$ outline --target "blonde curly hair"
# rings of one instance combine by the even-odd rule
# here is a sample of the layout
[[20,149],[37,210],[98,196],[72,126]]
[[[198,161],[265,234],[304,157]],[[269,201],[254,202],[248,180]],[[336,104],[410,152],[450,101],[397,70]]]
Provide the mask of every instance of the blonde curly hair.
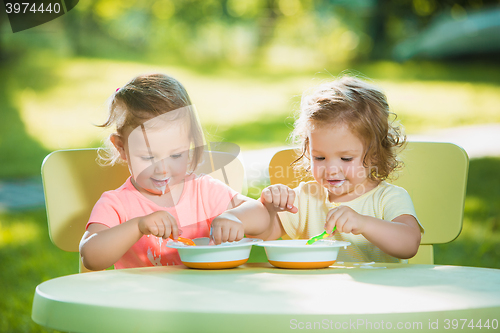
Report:
[[[305,93],[302,97],[299,116],[295,122],[291,138],[293,142],[301,146],[300,156],[291,164],[300,172],[309,174],[311,166],[310,162],[309,141],[308,132],[312,127],[333,124],[345,124],[363,142],[364,150],[363,165],[369,169],[369,178],[373,180],[385,180],[396,170],[401,168],[404,164],[397,158],[398,148],[402,149],[407,141],[401,125],[396,122],[397,115],[389,111],[389,106],[385,94],[375,86],[355,77],[349,76],[344,76],[338,79],[321,84],[309,93]],[[393,121],[389,120],[390,115],[394,116]]]

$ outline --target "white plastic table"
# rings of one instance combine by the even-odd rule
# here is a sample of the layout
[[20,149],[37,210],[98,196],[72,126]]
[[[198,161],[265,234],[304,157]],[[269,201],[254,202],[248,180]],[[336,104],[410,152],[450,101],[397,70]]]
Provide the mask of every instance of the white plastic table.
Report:
[[[158,267],[103,271],[66,276],[46,281],[37,286],[33,302],[32,317],[36,323],[49,328],[70,332],[260,332],[335,331],[369,332],[391,330],[430,332],[462,332],[469,331],[494,332],[500,330],[500,270],[457,266],[394,264],[336,264],[327,269],[311,270],[291,270],[274,268],[266,263],[245,264],[235,269],[209,271],[189,269],[183,266]],[[478,325],[486,325],[479,330]]]

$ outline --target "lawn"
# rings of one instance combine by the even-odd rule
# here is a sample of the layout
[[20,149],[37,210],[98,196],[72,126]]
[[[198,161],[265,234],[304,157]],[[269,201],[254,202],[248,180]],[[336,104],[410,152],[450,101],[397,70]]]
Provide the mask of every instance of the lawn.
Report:
[[[10,104],[9,114],[16,111],[28,135],[48,150],[98,145],[109,133],[92,125],[104,122],[106,115],[106,100],[115,90],[137,74],[156,71],[167,73],[179,79],[186,87],[198,111],[200,119],[210,138],[221,138],[237,143],[244,148],[259,148],[265,146],[281,145],[287,137],[303,91],[319,83],[342,73],[344,69],[302,73],[269,73],[241,72],[225,69],[208,73],[201,73],[190,69],[160,65],[81,58],[64,58],[51,62],[43,53],[23,61],[23,65],[5,71],[11,82],[3,84],[8,92],[8,96],[1,96],[0,101]],[[481,123],[500,122],[500,67],[487,69],[478,65],[448,65],[423,63],[419,72],[415,63],[401,64],[381,62],[362,66],[361,72],[369,77],[386,92],[393,112],[396,112],[409,133],[416,133],[430,129]],[[263,125],[258,132],[252,132],[257,126],[251,125]],[[483,80],[476,79],[478,72],[482,74]],[[433,73],[441,73],[438,80]],[[473,77],[474,81],[468,81],[466,77]],[[52,68],[50,63],[58,63]]]
[[[246,70],[240,71],[221,69],[209,73],[161,65],[93,59],[63,58],[51,62],[46,60],[54,55],[41,53],[21,66],[16,63],[1,66],[0,99],[2,118],[0,125],[0,152],[2,159],[0,178],[24,177],[38,175],[42,159],[48,152],[57,149],[98,146],[109,133],[92,126],[105,119],[105,101],[114,90],[138,73],[157,71],[169,73],[184,83],[197,107],[200,118],[212,141],[222,140],[238,143],[244,150],[283,145],[292,127],[294,114],[303,90],[342,71],[330,69],[315,73],[270,73]],[[370,77],[386,91],[390,103],[409,133],[417,133],[428,129],[481,123],[500,122],[500,67],[490,67],[478,64],[394,63],[381,62],[357,67],[359,71]],[[64,253],[49,241],[45,212],[42,208],[34,211],[0,213],[0,261],[3,265],[0,275],[1,296],[0,301],[0,332],[47,332],[31,321],[31,305],[34,289],[40,282],[62,275],[78,273],[77,253]],[[435,246],[435,263],[500,268],[500,173],[500,157],[471,159],[462,233],[453,243]]]

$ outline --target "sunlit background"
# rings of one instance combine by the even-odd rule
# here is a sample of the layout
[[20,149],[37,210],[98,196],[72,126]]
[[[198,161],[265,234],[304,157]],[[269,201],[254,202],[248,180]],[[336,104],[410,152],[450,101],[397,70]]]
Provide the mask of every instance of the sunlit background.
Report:
[[[13,34],[1,4],[0,23],[0,188],[27,181],[39,183],[41,162],[48,153],[56,149],[98,147],[109,133],[93,125],[105,121],[107,97],[137,74],[158,71],[174,76],[187,87],[210,139],[237,143],[245,151],[286,145],[302,91],[346,72],[370,79],[387,93],[391,107],[411,136],[446,129],[458,130],[472,126],[500,125],[500,1],[486,0],[156,0],[83,0],[67,14],[46,24]],[[0,214],[0,291],[0,332],[45,331],[30,320],[31,303],[35,286],[48,278],[78,272],[76,253],[64,253],[51,244],[47,233],[44,207],[36,206],[19,209],[3,208]],[[471,160],[463,232],[453,243],[436,247],[436,263],[496,267],[500,267],[500,147],[496,156],[479,156]],[[40,187],[28,187],[19,195],[21,201]]]

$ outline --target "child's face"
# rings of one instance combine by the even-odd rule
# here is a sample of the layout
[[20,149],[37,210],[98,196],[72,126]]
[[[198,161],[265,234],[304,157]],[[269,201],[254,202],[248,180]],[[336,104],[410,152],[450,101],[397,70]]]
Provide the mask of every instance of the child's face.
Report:
[[314,179],[328,190],[330,201],[335,201],[343,198],[350,200],[358,196],[372,188],[372,182],[368,177],[368,168],[363,166],[364,148],[362,141],[344,124],[334,124],[314,128],[309,133],[309,147],[311,162],[311,167]]
[[124,143],[122,156],[127,162],[131,173],[133,177],[135,187],[141,192],[145,191],[150,194],[161,195],[170,191],[170,187],[183,181],[185,177],[189,160],[189,153],[190,143],[189,130],[185,120],[168,121],[162,120],[159,116],[146,122],[142,125],[123,135],[125,143]]

